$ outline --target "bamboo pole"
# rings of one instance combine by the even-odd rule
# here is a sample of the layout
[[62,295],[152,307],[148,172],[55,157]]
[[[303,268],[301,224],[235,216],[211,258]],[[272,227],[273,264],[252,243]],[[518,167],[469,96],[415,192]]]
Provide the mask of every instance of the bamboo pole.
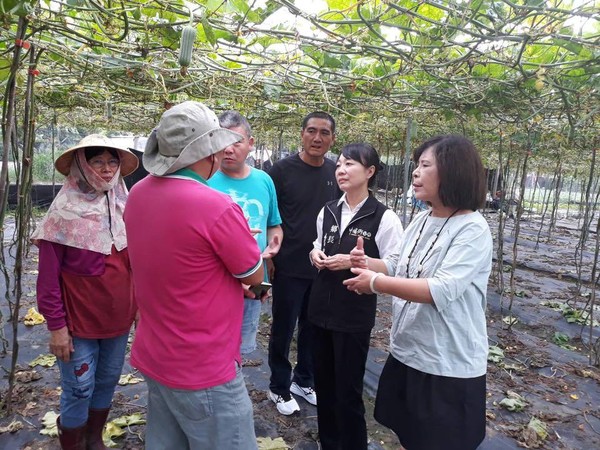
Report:
[[402,207],[402,222],[404,229],[408,225],[407,220],[406,214],[407,208],[407,192],[409,188],[409,178],[410,164],[411,152],[410,150],[412,130],[413,124],[412,117],[408,117],[407,122],[405,141],[404,169],[404,174],[403,191],[402,198],[403,202]]

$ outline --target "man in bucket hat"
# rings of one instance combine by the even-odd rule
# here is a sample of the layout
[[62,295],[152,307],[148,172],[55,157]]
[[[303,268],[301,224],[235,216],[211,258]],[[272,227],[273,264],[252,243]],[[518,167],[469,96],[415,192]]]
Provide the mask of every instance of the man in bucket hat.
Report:
[[202,103],[188,101],[173,107],[164,113],[148,141],[143,158],[144,167],[152,174],[132,187],[125,215],[125,222],[129,237],[129,251],[140,317],[131,355],[131,363],[144,374],[148,385],[148,412],[146,434],[146,449],[211,448],[256,449],[252,407],[241,372],[240,341],[244,302],[242,284],[257,285],[264,279],[262,260],[259,249],[240,208],[231,198],[208,187],[206,181],[218,170],[224,149],[242,138],[239,134],[220,127],[216,115]]

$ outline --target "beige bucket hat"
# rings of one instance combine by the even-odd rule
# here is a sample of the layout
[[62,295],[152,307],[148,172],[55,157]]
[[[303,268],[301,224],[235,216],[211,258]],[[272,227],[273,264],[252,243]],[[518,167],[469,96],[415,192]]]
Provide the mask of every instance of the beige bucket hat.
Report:
[[194,101],[187,101],[174,106],[163,114],[157,126],[152,132],[147,142],[143,156],[143,165],[149,173],[160,176],[167,175],[192,164],[220,151],[233,144],[242,140],[243,136],[227,129],[220,127],[218,119],[214,112],[202,103]]
[[57,171],[66,176],[69,174],[74,156],[76,150],[84,148],[96,147],[100,147],[117,150],[119,153],[121,176],[127,176],[136,170],[139,164],[138,158],[128,149],[119,147],[112,142],[108,137],[98,134],[92,134],[85,137],[76,145],[68,149],[55,160],[55,167]]

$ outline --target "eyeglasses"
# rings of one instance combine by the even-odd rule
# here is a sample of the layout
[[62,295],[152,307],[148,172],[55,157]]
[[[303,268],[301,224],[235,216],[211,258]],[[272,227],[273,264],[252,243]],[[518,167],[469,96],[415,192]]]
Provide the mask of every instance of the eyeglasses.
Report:
[[117,159],[111,159],[107,161],[105,161],[102,159],[93,159],[89,161],[89,165],[95,169],[99,169],[104,168],[107,164],[109,168],[114,169],[118,168],[121,162]]

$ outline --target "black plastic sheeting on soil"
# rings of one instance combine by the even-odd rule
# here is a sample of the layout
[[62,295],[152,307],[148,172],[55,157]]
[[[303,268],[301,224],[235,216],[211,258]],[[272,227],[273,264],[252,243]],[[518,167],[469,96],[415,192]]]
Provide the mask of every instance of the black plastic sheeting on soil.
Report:
[[[487,435],[479,450],[498,450],[522,448],[517,441],[523,428],[534,415],[548,424],[549,436],[539,448],[552,449],[585,449],[600,448],[600,383],[591,377],[577,376],[577,370],[596,370],[588,366],[588,359],[582,352],[565,349],[551,341],[556,331],[568,336],[576,347],[582,329],[580,325],[568,323],[560,312],[541,305],[542,301],[564,302],[573,290],[572,267],[572,246],[577,237],[567,231],[537,245],[531,244],[537,233],[533,224],[524,224],[524,234],[519,243],[520,250],[516,272],[518,289],[523,289],[527,295],[515,299],[511,312],[518,320],[509,333],[502,319],[508,315],[508,299],[500,297],[491,283],[488,292],[488,331],[491,345],[501,346],[505,353],[505,365],[488,364],[488,418]],[[265,345],[247,358],[262,363],[243,367],[247,386],[255,408],[255,427],[257,436],[275,438],[284,434],[281,430],[292,429],[296,431],[294,449],[317,450],[316,408],[299,399],[301,411],[290,418],[279,415],[266,395],[270,376]],[[22,421],[25,427],[15,434],[0,434],[0,449],[58,449],[57,439],[39,435],[41,417],[47,410],[58,408],[58,371],[56,367],[42,368],[38,366],[36,370],[43,378],[31,383],[18,385],[15,409],[23,413],[28,403],[36,402],[32,413],[1,419],[0,426],[5,426],[14,419]],[[40,354],[47,353],[47,333],[44,326],[26,327],[19,322],[19,364],[24,367]],[[135,412],[145,413],[146,401],[145,383],[117,387],[111,418]],[[375,394],[379,376],[388,354],[380,346],[370,348],[365,377],[365,399],[370,403]],[[509,412],[498,405],[510,389],[524,396],[529,406],[522,412]],[[138,435],[143,435],[144,426],[130,428],[124,438],[117,440],[122,449],[139,449],[144,447]],[[35,292],[36,263],[31,259],[24,269],[25,292]],[[390,298],[380,298],[379,309],[382,317],[390,312]],[[510,260],[512,238],[508,229],[505,240],[505,264]],[[264,319],[260,331],[268,330],[270,303],[263,304]],[[25,296],[20,317],[35,303],[35,296]],[[3,368],[9,368],[10,353],[0,360]],[[593,339],[600,338],[600,329],[593,328]],[[4,377],[0,382],[0,389],[5,390],[8,381]],[[10,324],[5,324],[5,336],[10,339]],[[133,373],[127,362],[122,373]],[[6,318],[7,309],[4,301],[0,308]],[[375,440],[371,445],[372,449],[382,448]],[[589,260],[591,253],[586,250],[585,257]],[[386,334],[386,328],[375,331]]]

